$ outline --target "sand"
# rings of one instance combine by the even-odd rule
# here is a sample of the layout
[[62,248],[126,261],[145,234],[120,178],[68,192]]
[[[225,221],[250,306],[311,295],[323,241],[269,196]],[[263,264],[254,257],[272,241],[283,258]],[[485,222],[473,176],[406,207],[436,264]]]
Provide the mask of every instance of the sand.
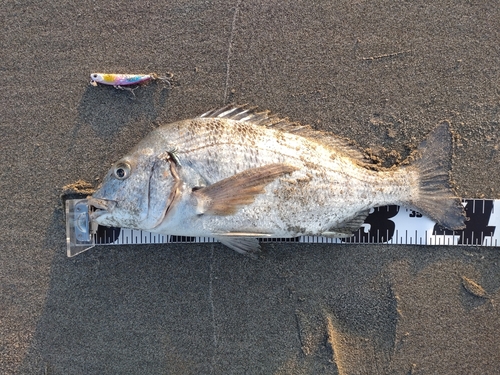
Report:
[[[499,199],[500,89],[500,11],[496,2],[414,1],[410,2],[322,1],[318,2],[228,1],[109,2],[93,1],[6,2],[0,9],[3,30],[1,42],[0,141],[0,226],[2,233],[0,265],[0,374],[496,374],[500,365],[500,251],[492,248],[273,244],[265,245],[260,259],[247,258],[219,245],[194,245],[98,247],[71,259],[66,258],[63,210],[60,197],[63,186],[82,180],[97,185],[110,165],[159,124],[192,117],[229,102],[249,103],[352,139],[382,156],[403,159],[439,120],[450,119],[456,136],[452,175],[459,197]],[[130,92],[88,85],[90,72],[174,73],[174,89],[156,83],[137,89],[133,101]]]

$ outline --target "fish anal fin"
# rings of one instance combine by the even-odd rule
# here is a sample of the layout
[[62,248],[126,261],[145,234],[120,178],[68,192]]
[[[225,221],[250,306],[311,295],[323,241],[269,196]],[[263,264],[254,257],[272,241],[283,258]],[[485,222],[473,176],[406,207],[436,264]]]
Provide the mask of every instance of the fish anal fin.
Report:
[[365,210],[360,212],[353,218],[340,224],[337,226],[329,229],[328,231],[321,233],[321,236],[329,237],[334,238],[344,238],[351,237],[362,225],[369,214],[369,210]]
[[193,191],[192,194],[196,200],[198,214],[219,215],[224,216],[233,214],[242,206],[248,205],[254,202],[256,195],[263,193],[266,186],[277,178],[286,174],[290,174],[298,168],[284,164],[270,164],[265,166],[247,170],[203,188]]

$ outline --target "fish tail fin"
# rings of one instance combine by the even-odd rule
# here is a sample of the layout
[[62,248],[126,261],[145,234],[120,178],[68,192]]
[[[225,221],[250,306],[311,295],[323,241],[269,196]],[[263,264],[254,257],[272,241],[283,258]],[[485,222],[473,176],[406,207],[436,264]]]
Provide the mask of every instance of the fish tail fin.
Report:
[[465,226],[465,212],[461,203],[461,199],[456,196],[451,185],[450,178],[452,151],[452,135],[450,129],[450,125],[448,121],[443,121],[435,128],[419,146],[415,155],[416,160],[406,168],[416,169],[419,183],[418,190],[408,204],[417,211],[429,217],[444,227],[453,230],[463,229]]

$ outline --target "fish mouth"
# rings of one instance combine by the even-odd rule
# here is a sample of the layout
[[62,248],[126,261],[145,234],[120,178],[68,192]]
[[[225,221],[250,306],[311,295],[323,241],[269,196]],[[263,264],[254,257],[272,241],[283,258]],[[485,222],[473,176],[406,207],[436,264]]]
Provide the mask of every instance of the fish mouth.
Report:
[[92,208],[90,214],[90,220],[94,221],[104,214],[111,213],[117,205],[116,201],[99,198],[89,197],[87,201],[88,205]]

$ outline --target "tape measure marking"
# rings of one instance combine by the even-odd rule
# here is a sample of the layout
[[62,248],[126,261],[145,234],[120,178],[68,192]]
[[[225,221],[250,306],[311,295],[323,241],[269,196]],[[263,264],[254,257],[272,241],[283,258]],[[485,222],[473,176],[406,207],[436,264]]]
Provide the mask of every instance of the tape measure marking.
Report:
[[[363,225],[352,237],[342,239],[308,236],[282,239],[278,238],[261,239],[260,242],[280,242],[345,244],[444,245],[487,246],[500,247],[500,232],[495,230],[500,224],[500,209],[495,210],[495,207],[500,207],[500,200],[463,199],[463,202],[468,219],[465,229],[458,231],[451,231],[441,227],[428,218],[415,211],[399,206],[386,206],[373,209]],[[86,199],[68,199],[66,206],[67,256],[72,257],[96,245],[153,244],[180,243],[213,243],[218,241],[208,237],[191,237],[157,234],[139,230],[119,228],[94,227],[93,223],[89,219],[89,207]]]

